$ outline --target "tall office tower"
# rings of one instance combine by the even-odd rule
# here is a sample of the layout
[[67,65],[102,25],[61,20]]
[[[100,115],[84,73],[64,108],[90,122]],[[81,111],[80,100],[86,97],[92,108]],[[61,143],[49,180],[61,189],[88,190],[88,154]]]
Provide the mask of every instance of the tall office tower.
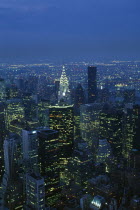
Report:
[[24,209],[29,210],[29,209],[40,210],[45,210],[45,185],[44,178],[40,177],[40,176],[34,173],[29,173],[31,174],[26,174],[26,205]]
[[30,93],[25,93],[24,91],[22,98],[23,96],[22,100],[23,98],[23,102],[25,113],[25,117],[26,121],[33,121],[37,119],[37,103],[36,103],[34,99],[33,101],[33,95]]
[[5,101],[6,97],[6,93],[5,80],[1,78],[0,79],[0,101]]
[[18,172],[16,171],[18,166],[20,155],[19,147],[20,143],[20,139],[17,134],[11,133],[4,141],[3,147],[4,153],[4,161],[5,169],[5,173],[8,174],[9,177],[12,177]]
[[129,158],[131,152],[133,148],[134,139],[136,135],[136,131],[135,129],[136,125],[136,121],[135,121],[137,116],[135,116],[136,111],[134,114],[134,112],[133,105],[131,104],[126,104],[125,107],[125,111],[123,121],[123,138],[124,138],[122,151],[123,155],[125,158]]
[[135,134],[133,143],[133,147],[134,149],[138,149],[139,151],[140,145],[140,140],[139,142],[140,132],[140,105],[134,105],[133,108],[133,113],[135,121],[135,127],[134,132]]
[[112,153],[110,143],[105,139],[101,139],[103,140],[99,140],[99,144],[98,149],[96,160],[97,163],[106,163],[108,159],[112,157]]
[[6,111],[6,127],[8,131],[9,129],[9,132],[18,133],[16,134],[20,135],[21,131],[24,127],[24,108],[22,104],[22,101],[19,99],[12,99],[14,100],[9,100],[5,103],[7,104]]
[[88,103],[94,103],[97,98],[97,82],[96,80],[97,68],[93,66],[89,66],[88,69]]
[[116,107],[112,107],[105,104],[102,111],[100,115],[100,139],[104,139],[104,138],[108,140],[108,141],[111,145],[112,150],[113,154],[114,155],[116,160],[119,160],[122,156],[123,135],[123,122],[124,112]]
[[25,114],[25,119],[30,121],[32,118],[32,94],[30,93],[25,92],[22,94],[22,98]]
[[84,92],[83,88],[81,84],[78,84],[77,89],[76,87],[75,93],[74,102],[75,106],[79,108],[80,106],[80,105],[84,104],[85,100]]
[[92,178],[93,176],[93,156],[89,149],[89,148],[86,142],[82,140],[78,141],[76,141],[75,146],[74,152],[73,155],[68,164],[67,167],[64,172],[63,175],[62,179],[64,179],[64,181],[68,186],[70,183],[72,179],[74,181],[76,185],[83,187],[81,188],[86,187],[86,186],[88,179]]
[[89,104],[81,105],[80,110],[80,121],[81,135],[82,139],[84,139],[88,144],[91,149],[95,160],[96,155],[99,141],[100,122],[100,113],[102,109],[102,104],[98,103],[92,103],[94,104]]
[[22,130],[22,147],[23,159],[25,166],[25,170],[30,171],[32,171],[37,172],[38,170],[38,146],[37,131],[35,130],[32,131],[28,130]]
[[69,104],[70,102],[70,97],[69,82],[67,76],[66,75],[65,68],[63,65],[62,75],[61,73],[60,82],[59,96],[58,99],[59,101],[63,100],[64,102]]
[[49,125],[51,129],[59,131],[59,139],[60,145],[59,143],[60,149],[60,157],[62,162],[62,166],[65,163],[67,158],[71,157],[72,152],[73,148],[74,134],[74,119],[73,106],[69,106],[50,106],[49,109]]
[[38,99],[37,95],[33,95],[30,93],[25,93],[24,91],[23,96],[23,98],[22,98],[25,114],[25,120],[27,127],[33,130],[38,127],[39,127],[38,116],[38,109],[37,105]]
[[0,158],[1,156],[0,161],[0,181],[1,183],[2,176],[4,172],[4,157],[3,144],[6,134],[5,119],[5,105],[4,103],[0,103]]
[[10,139],[5,139],[4,142],[4,155],[5,169],[5,173],[9,176],[7,177],[12,177],[12,176],[15,172],[15,162],[14,162],[16,147],[16,142],[14,138]]
[[18,174],[18,156],[17,151],[18,151],[17,147],[18,147],[17,143],[17,139],[15,137],[11,137],[4,140],[4,154],[5,170],[5,174],[4,172],[1,188],[1,192],[0,192],[3,203],[8,209],[22,209],[23,207],[23,189],[22,182],[19,177]]
[[40,175],[44,177],[45,183],[45,201],[47,206],[55,206],[60,197],[60,179],[59,170],[60,166],[59,161],[59,135],[58,131],[56,131],[48,129],[46,129],[38,131],[39,151],[38,150],[39,159]]

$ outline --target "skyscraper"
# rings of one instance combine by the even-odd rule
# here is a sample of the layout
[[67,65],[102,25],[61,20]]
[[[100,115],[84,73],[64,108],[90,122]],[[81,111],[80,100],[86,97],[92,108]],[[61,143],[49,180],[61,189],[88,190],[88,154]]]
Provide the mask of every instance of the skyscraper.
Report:
[[60,196],[60,184],[59,165],[59,138],[58,131],[56,131],[48,129],[43,129],[45,130],[41,130],[38,132],[39,148],[39,161],[40,173],[42,177],[43,175],[45,182],[45,201],[47,206],[51,206],[55,205],[58,200]]
[[74,135],[74,119],[73,106],[50,106],[49,109],[49,125],[51,129],[59,131],[59,140],[60,152],[61,160],[64,160],[64,163],[67,158],[71,157],[73,147]]
[[123,111],[118,109],[118,107],[116,107],[105,105],[100,115],[100,139],[107,139],[111,146],[113,154],[114,155],[116,160],[118,160],[121,158],[122,152],[122,145],[124,136],[124,132],[123,127],[125,127],[125,123],[123,117],[124,119],[124,113]]
[[[125,110],[123,120],[123,140],[124,138],[122,145],[122,152],[124,157],[129,159],[130,154],[133,148],[134,140],[136,136],[136,120],[138,116],[138,109],[134,107],[133,106],[132,104],[126,104],[125,106]],[[135,110],[137,109],[137,111]]]
[[16,134],[20,135],[22,127],[23,128],[24,128],[24,124],[25,120],[24,116],[25,116],[24,108],[22,102],[22,100],[18,99],[10,99],[12,100],[7,100],[6,103],[7,104],[6,111],[6,129],[10,131],[11,132],[18,133]]
[[22,209],[24,200],[23,197],[23,188],[22,181],[19,177],[18,172],[18,149],[18,140],[14,135],[10,137],[5,139],[4,142],[4,155],[5,169],[5,173],[4,173],[0,189],[0,196],[2,200],[2,203],[9,209]]
[[59,101],[63,100],[64,101],[68,103],[69,103],[70,99],[70,96],[69,83],[67,76],[66,75],[65,68],[63,65],[62,73],[60,79],[59,94],[59,98],[58,96]]
[[97,83],[96,78],[97,68],[93,66],[89,66],[88,69],[88,103],[92,103],[95,102],[95,101],[97,97]]
[[28,166],[27,168],[34,171],[38,170],[38,144],[37,135],[37,131],[23,130],[22,131],[22,145],[23,159],[25,163],[26,166]]
[[4,144],[4,152],[5,168],[5,172],[8,176],[12,176],[14,169],[15,171],[14,166],[14,160],[15,156],[14,158],[16,147],[16,143],[14,139],[5,139]]
[[44,210],[45,208],[45,186],[44,179],[38,175],[33,173],[31,174],[26,174],[26,205],[25,209],[31,209],[40,210]]
[[90,103],[92,104],[87,104],[81,105],[80,110],[80,123],[81,135],[82,139],[86,141],[93,153],[94,157],[95,158],[98,146],[99,141],[100,125],[100,115],[102,108],[102,104],[98,103]]
[[106,139],[101,139],[103,140],[99,140],[99,144],[98,149],[96,161],[98,163],[105,163],[107,159],[111,157],[111,147],[109,143]]

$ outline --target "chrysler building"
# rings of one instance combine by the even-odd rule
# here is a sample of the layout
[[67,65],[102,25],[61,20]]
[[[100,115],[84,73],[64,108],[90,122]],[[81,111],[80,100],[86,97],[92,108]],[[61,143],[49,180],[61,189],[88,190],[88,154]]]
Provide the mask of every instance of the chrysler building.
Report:
[[71,102],[70,101],[70,97],[69,82],[67,76],[66,75],[65,68],[63,65],[62,73],[60,79],[60,86],[59,91],[59,95],[58,99],[59,97],[59,102],[62,101],[66,102],[67,103]]

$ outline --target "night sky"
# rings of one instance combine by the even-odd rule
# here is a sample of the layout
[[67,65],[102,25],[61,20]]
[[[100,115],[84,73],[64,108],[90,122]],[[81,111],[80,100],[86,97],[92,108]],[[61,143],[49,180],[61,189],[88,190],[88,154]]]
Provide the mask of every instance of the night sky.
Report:
[[0,0],[0,56],[23,55],[41,56],[50,55],[71,55],[69,56],[78,55],[133,55],[131,56],[140,55],[140,0]]

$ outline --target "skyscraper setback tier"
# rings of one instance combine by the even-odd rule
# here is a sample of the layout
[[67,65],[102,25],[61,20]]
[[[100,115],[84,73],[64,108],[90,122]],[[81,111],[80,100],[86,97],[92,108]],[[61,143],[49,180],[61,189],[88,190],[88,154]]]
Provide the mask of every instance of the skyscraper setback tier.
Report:
[[93,66],[89,66],[88,69],[88,103],[92,103],[95,102],[95,101],[97,97],[97,83],[96,78],[97,68]]

